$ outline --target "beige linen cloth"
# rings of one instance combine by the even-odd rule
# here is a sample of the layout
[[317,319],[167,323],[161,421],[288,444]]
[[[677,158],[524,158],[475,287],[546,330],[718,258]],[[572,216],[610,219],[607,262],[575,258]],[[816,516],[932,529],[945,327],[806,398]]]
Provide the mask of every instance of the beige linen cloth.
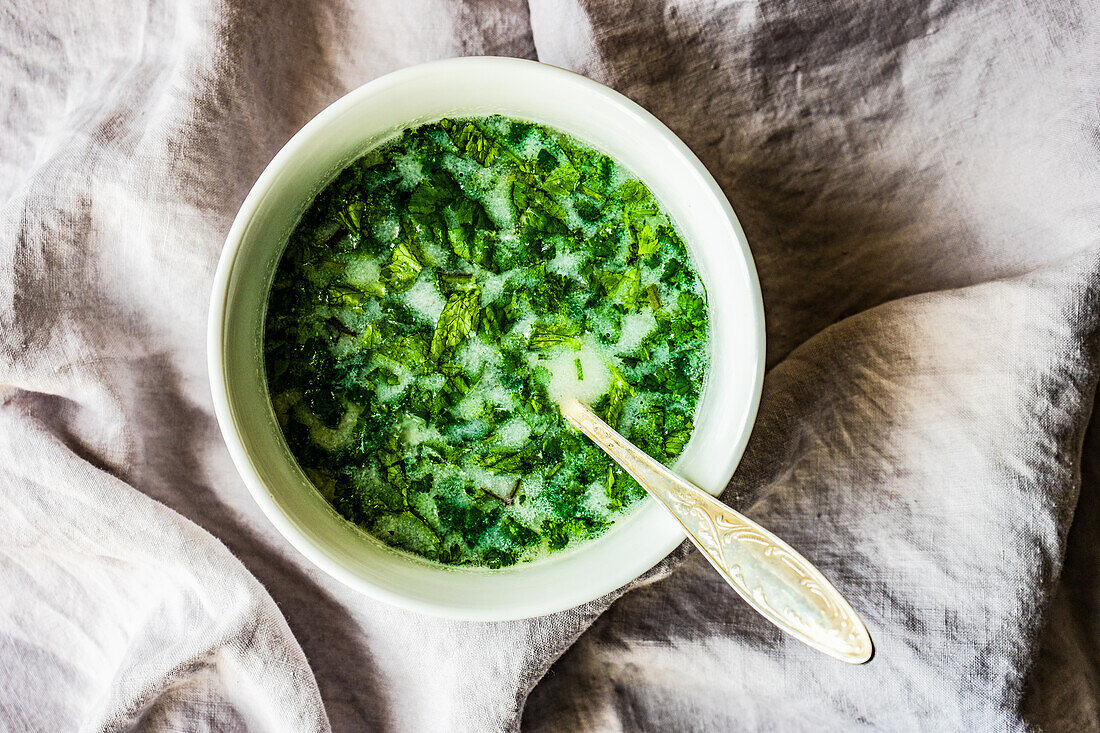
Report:
[[[1100,730],[1099,437],[1087,431],[1096,383],[1100,224],[1100,11],[1094,2],[770,0],[279,2],[275,0],[16,0],[0,9],[0,730],[496,731],[953,730]],[[309,565],[266,523],[235,473],[214,421],[205,368],[204,335],[209,287],[224,236],[250,185],[281,145],[308,119],[347,90],[404,65],[463,54],[517,55],[572,68],[634,97],[674,129],[713,172],[741,217],[759,269],[768,319],[768,374],[753,440],[726,496],[812,558],[861,611],[878,645],[875,660],[857,669],[832,661],[781,635],[748,610],[698,556],[683,549],[623,595],[550,617],[506,624],[460,623],[415,615],[350,592]]]

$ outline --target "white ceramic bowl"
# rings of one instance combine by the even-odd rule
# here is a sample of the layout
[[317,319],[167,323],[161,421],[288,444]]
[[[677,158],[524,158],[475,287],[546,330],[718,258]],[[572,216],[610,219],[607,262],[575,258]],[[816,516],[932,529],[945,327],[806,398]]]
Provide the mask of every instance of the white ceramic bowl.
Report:
[[596,82],[556,67],[516,59],[477,57],[433,62],[394,72],[359,88],[332,104],[306,125],[278,153],[249,192],[229,232],[214,281],[208,331],[209,369],[216,414],[230,453],[251,494],[273,524],[297,550],[335,578],[373,597],[423,612],[467,619],[501,620],[531,617],[576,606],[620,587],[653,566],[685,539],[680,526],[649,498],[600,538],[543,560],[499,570],[445,568],[391,549],[339,516],[308,481],[290,455],[276,423],[266,388],[261,343],[267,293],[288,235],[313,196],[354,158],[403,129],[440,118],[498,113],[556,127],[611,155],[645,181],[683,234],[707,289],[712,330],[711,370],[703,390],[694,435],[676,466],[687,478],[716,495],[727,484],[743,452],[758,406],[763,371],[764,325],[759,284],[744,234],[727,200],[701,163],[669,129],[638,105]]

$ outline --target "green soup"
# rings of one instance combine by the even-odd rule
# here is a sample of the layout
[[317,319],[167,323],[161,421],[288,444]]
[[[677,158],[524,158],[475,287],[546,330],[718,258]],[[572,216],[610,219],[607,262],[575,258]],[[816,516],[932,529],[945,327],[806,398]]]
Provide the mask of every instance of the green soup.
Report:
[[527,561],[598,536],[645,494],[642,488],[561,418],[555,399],[575,395],[654,458],[669,464],[680,454],[692,433],[694,415],[708,363],[708,323],[704,291],[680,236],[645,185],[607,156],[547,127],[494,116],[432,123],[410,129],[346,167],[314,200],[291,235],[269,296],[264,349],[272,402],[290,450],[317,488],[341,515],[393,546],[445,564],[499,567]]

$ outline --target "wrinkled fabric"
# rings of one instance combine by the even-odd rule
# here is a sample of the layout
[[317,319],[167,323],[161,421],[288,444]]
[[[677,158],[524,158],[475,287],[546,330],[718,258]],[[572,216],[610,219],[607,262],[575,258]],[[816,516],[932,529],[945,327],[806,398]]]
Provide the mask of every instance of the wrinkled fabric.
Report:
[[[0,728],[15,730],[732,730],[1100,729],[1100,562],[1094,538],[1100,529],[1100,441],[1088,427],[1097,377],[1097,289],[1100,282],[1100,8],[1086,2],[632,2],[545,0],[279,3],[261,0],[58,4],[21,1],[0,10],[0,653]],[[818,655],[755,617],[688,546],[622,593],[555,616],[502,624],[461,623],[412,614],[353,593],[308,564],[268,524],[237,477],[218,432],[206,378],[204,329],[214,266],[235,211],[269,159],[301,125],[343,93],[383,73],[422,61],[472,53],[529,57],[579,71],[636,99],[677,132],[713,173],[741,218],[759,270],[768,322],[768,371],[756,429],[726,496],[815,561],[862,614],[876,642],[876,658],[857,669]]]

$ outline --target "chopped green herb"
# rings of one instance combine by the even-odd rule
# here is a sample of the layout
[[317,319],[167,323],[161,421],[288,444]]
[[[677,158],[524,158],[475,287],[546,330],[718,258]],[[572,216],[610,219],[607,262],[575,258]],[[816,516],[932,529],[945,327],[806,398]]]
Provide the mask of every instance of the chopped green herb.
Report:
[[581,330],[573,324],[553,324],[542,322],[538,322],[533,325],[527,346],[530,351],[544,351],[559,347],[565,347],[579,349],[581,345],[579,337]]
[[634,236],[636,244],[636,249],[638,257],[647,257],[656,253],[659,246],[657,236],[648,222],[639,229],[634,232]]
[[389,260],[381,271],[381,281],[391,293],[400,293],[412,287],[424,266],[418,253],[416,245],[409,239],[404,239],[399,242],[392,252]]
[[440,290],[445,293],[451,293],[469,291],[477,288],[477,283],[472,273],[460,273],[438,272],[437,277]]
[[458,122],[448,119],[443,119],[439,123],[460,152],[473,159],[483,166],[491,165],[501,149],[472,121]]
[[347,231],[356,236],[361,236],[361,220],[364,208],[364,204],[360,201],[352,201],[336,212],[336,220]]
[[334,283],[329,285],[325,292],[328,305],[334,308],[343,308],[360,309],[371,295],[361,289],[346,283]]
[[450,296],[440,315],[431,341],[430,354],[433,361],[438,361],[446,354],[452,352],[463,343],[472,332],[476,331],[479,312],[480,291],[475,288],[468,291],[454,294]]
[[640,268],[636,266],[624,272],[605,271],[599,275],[600,283],[608,298],[621,304],[629,310],[638,310],[641,300],[642,292]]
[[605,421],[614,428],[618,429],[625,407],[626,402],[636,391],[623,374],[616,367],[611,367],[612,380],[608,391],[604,397],[596,406],[597,411]]
[[580,174],[571,166],[567,164],[559,167],[545,179],[543,186],[546,191],[553,195],[566,195],[571,194],[578,184],[580,180]]
[[651,309],[655,311],[659,310],[662,305],[658,288],[654,283],[646,287],[646,296],[647,302]]

